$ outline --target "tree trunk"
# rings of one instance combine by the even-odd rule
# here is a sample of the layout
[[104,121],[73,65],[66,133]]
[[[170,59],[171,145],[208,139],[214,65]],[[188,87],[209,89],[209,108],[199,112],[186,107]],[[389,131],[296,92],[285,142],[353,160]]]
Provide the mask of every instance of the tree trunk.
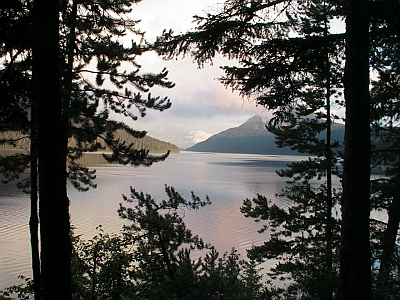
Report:
[[372,298],[371,291],[371,277],[369,231],[369,221],[370,207],[369,203],[370,189],[370,115],[369,92],[369,21],[367,8],[368,0],[348,0],[346,27],[346,47],[345,88],[346,114],[343,188],[342,219],[342,239],[340,263],[340,273],[341,281],[340,298],[348,300],[367,300]]
[[386,280],[391,268],[391,262],[393,257],[398,230],[400,222],[400,167],[398,164],[397,168],[398,172],[394,179],[393,194],[393,198],[391,203],[388,209],[388,220],[385,234],[382,247],[382,252],[380,265],[379,276],[381,284],[385,284]]
[[66,150],[64,144],[64,128],[62,120],[62,111],[59,68],[59,14],[58,1],[48,0],[34,0],[34,15],[35,41],[33,49],[33,71],[36,99],[38,106],[38,141],[39,203],[39,208],[41,243],[41,252],[42,296],[44,300],[65,299],[71,299],[71,249],[69,215],[69,202],[66,189]]
[[400,198],[398,194],[393,198],[393,202],[389,209],[388,216],[388,222],[385,235],[385,239],[383,243],[383,250],[381,258],[380,274],[385,273],[385,271],[389,271],[391,264],[391,260],[393,256],[400,220]]
[[31,108],[31,134],[30,157],[30,162],[31,190],[30,196],[31,202],[31,209],[29,225],[30,226],[31,246],[31,251],[32,267],[34,286],[34,300],[41,300],[41,285],[40,262],[39,242],[38,229],[39,224],[38,213],[38,193],[37,154],[37,136],[36,103],[32,103]]
[[327,51],[326,60],[327,75],[326,98],[326,112],[327,116],[326,125],[326,147],[325,151],[326,167],[327,188],[326,203],[326,210],[325,214],[326,222],[326,264],[327,278],[331,284],[328,286],[327,293],[325,297],[326,300],[333,299],[333,282],[334,278],[333,273],[333,231],[334,221],[332,215],[333,204],[332,187],[332,167],[333,163],[331,141],[331,131],[332,127],[331,112],[330,102],[331,90],[330,69],[329,56]]

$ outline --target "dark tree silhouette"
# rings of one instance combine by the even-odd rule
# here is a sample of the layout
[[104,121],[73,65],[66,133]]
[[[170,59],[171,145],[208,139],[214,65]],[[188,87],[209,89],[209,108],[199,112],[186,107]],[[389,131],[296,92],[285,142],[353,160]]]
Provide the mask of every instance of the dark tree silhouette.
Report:
[[[167,79],[168,72],[164,70],[158,73],[140,73],[140,67],[134,59],[149,49],[142,38],[143,34],[134,28],[137,22],[126,17],[132,5],[140,1],[120,1],[99,3],[94,1],[61,1],[57,7],[46,8],[46,4],[29,0],[11,0],[0,6],[1,46],[0,56],[4,59],[0,74],[1,78],[0,89],[5,95],[0,104],[0,130],[18,132],[17,140],[2,138],[0,142],[11,146],[20,140],[32,138],[31,156],[19,153],[15,155],[0,158],[0,170],[9,182],[17,178],[27,167],[33,169],[30,177],[21,185],[28,191],[31,178],[34,185],[30,190],[32,198],[31,232],[32,236],[32,254],[36,286],[40,282],[37,276],[39,263],[37,244],[36,193],[35,174],[36,168],[35,147],[38,146],[39,176],[40,209],[41,225],[49,230],[42,235],[42,251],[43,291],[48,294],[45,285],[52,286],[53,291],[57,290],[57,285],[49,284],[47,280],[55,280],[56,276],[49,276],[50,269],[54,268],[57,255],[67,257],[69,232],[68,209],[69,202],[65,189],[67,177],[76,188],[83,191],[94,186],[95,172],[79,164],[78,160],[85,151],[96,151],[107,146],[111,154],[103,156],[109,161],[125,164],[150,166],[154,162],[162,161],[168,156],[168,152],[161,155],[151,155],[148,150],[134,148],[134,144],[120,139],[117,132],[122,130],[132,137],[143,138],[147,132],[134,130],[123,122],[112,119],[112,114],[119,114],[130,120],[138,119],[132,109],[137,108],[141,117],[145,116],[148,109],[163,111],[171,106],[170,99],[153,96],[147,92],[155,85],[170,88],[175,85]],[[120,39],[128,33],[141,37],[140,42],[125,46]],[[45,51],[54,51],[57,44],[57,60],[50,54],[46,57]],[[129,72],[120,69],[124,62],[132,66]],[[55,89],[61,87],[61,103]],[[48,20],[39,14],[50,14],[53,18]],[[93,60],[97,63],[95,68],[87,67]],[[57,201],[49,201],[52,192]],[[57,27],[57,38],[51,29]],[[94,83],[88,79],[95,73]],[[59,269],[67,272],[67,264]],[[68,285],[69,280],[58,279]],[[57,247],[64,250],[56,254]],[[51,210],[55,216],[48,216]],[[64,242],[58,243],[57,237]],[[110,84],[106,89],[104,83]],[[134,92],[131,87],[140,91]],[[145,97],[140,93],[148,93]],[[50,240],[45,234],[51,235]]]
[[[57,1],[47,0],[34,0],[34,25],[35,41],[33,45],[33,63],[32,74],[34,83],[35,99],[38,113],[37,117],[38,131],[37,139],[38,149],[39,194],[39,205],[41,252],[42,299],[71,299],[71,269],[70,264],[71,250],[69,212],[69,201],[67,195],[66,181],[67,177],[66,168],[66,149],[63,143],[65,134],[62,118],[62,105],[59,66],[59,6]],[[49,137],[53,143],[49,146]]]
[[343,183],[341,249],[340,271],[341,275],[341,286],[340,295],[341,299],[362,299],[367,300],[372,298],[371,289],[371,258],[369,237],[370,195],[370,116],[369,73],[369,18],[368,1],[364,0],[359,1],[349,0],[347,4],[346,21],[346,59],[344,87],[346,107],[345,146],[344,157]]

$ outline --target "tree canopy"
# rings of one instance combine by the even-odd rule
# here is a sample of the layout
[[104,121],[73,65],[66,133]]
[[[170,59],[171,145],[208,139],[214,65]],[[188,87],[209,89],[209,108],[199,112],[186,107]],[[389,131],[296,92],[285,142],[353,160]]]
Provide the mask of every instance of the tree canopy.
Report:
[[[194,16],[198,26],[192,31],[176,35],[171,31],[165,31],[154,45],[167,60],[182,55],[188,55],[200,66],[214,62],[218,54],[232,59],[232,66],[220,66],[224,73],[220,78],[221,82],[269,109],[274,113],[267,128],[276,134],[278,145],[291,147],[320,158],[290,165],[290,170],[278,172],[283,176],[291,177],[291,187],[283,193],[295,204],[287,212],[271,204],[262,196],[244,202],[243,212],[248,216],[270,221],[270,227],[275,231],[270,241],[253,252],[269,258],[276,257],[285,253],[289,263],[281,260],[277,268],[279,274],[290,273],[298,284],[305,283],[305,266],[312,266],[314,261],[320,268],[320,255],[311,259],[305,248],[309,241],[316,241],[315,234],[320,232],[325,240],[325,249],[329,249],[330,265],[338,263],[339,235],[338,225],[343,224],[341,272],[342,279],[341,292],[337,281],[336,291],[331,289],[327,298],[320,291],[313,295],[309,294],[315,286],[310,284],[299,289],[303,296],[315,299],[316,295],[324,299],[335,297],[339,294],[346,299],[367,298],[371,296],[370,280],[369,223],[370,207],[369,203],[370,137],[370,107],[375,121],[380,124],[384,120],[393,122],[397,106],[398,92],[392,88],[398,85],[397,59],[398,39],[398,4],[391,1],[380,1],[366,2],[361,9],[359,3],[334,1],[225,1],[220,11],[206,13],[205,16]],[[341,202],[341,196],[333,191],[329,182],[332,175],[341,175],[336,164],[342,160],[340,145],[331,140],[330,129],[333,121],[339,119],[331,111],[346,105],[346,140],[344,150],[344,187],[346,191]],[[380,75],[374,82],[374,107],[369,106],[368,84],[369,79],[369,68]],[[332,23],[347,21],[346,33],[332,31]],[[321,280],[316,268],[311,268],[308,278]],[[311,184],[314,179],[322,179],[322,185],[317,189]],[[339,209],[339,205],[343,208],[341,220],[332,217]],[[390,117],[377,113],[386,109],[392,113]],[[310,260],[303,264],[296,264],[300,257]],[[332,283],[332,277],[326,275],[327,282]],[[309,247],[315,250],[319,247],[315,244]],[[381,155],[379,161],[385,165]],[[383,245],[381,237],[377,243]],[[295,265],[290,270],[287,265]],[[384,255],[378,259],[384,261]]]
[[[309,159],[289,165],[287,170],[279,170],[277,175],[288,178],[288,187],[280,194],[293,202],[287,209],[282,209],[263,196],[245,200],[241,209],[245,216],[267,221],[267,225],[259,231],[272,230],[271,239],[248,251],[252,259],[278,259],[278,265],[269,272],[273,278],[287,278],[292,280],[287,289],[278,291],[274,296],[289,299],[372,299],[395,299],[399,292],[397,280],[399,251],[396,241],[400,218],[398,137],[399,63],[399,29],[400,3],[391,0],[365,1],[273,0],[226,0],[220,10],[193,17],[197,26],[193,31],[176,35],[171,31],[165,31],[153,45],[148,45],[127,15],[137,1],[122,0],[109,2],[67,0],[61,2],[59,34],[59,62],[64,148],[68,147],[68,140],[75,140],[63,156],[69,159],[64,165],[73,184],[82,190],[93,185],[94,173],[76,163],[84,151],[96,151],[107,145],[113,153],[104,157],[109,161],[135,165],[147,165],[165,159],[166,155],[152,156],[117,138],[116,131],[123,130],[135,137],[143,137],[146,132],[139,132],[112,117],[118,114],[134,121],[138,117],[131,109],[136,108],[139,116],[144,116],[148,109],[164,110],[170,107],[169,98],[153,97],[149,92],[154,85],[170,88],[174,86],[163,69],[159,74],[142,74],[135,58],[146,51],[156,50],[167,59],[188,54],[200,67],[213,62],[219,54],[232,60],[232,65],[220,67],[225,72],[219,81],[274,112],[267,128],[274,133],[279,146],[292,148],[310,155]],[[128,236],[137,237],[138,231],[146,236],[144,240],[135,240],[142,264],[133,273],[138,282],[137,288],[148,297],[155,297],[154,291],[167,291],[171,298],[198,297],[194,290],[186,290],[187,286],[206,287],[223,297],[230,294],[224,290],[227,282],[238,282],[224,277],[227,273],[238,274],[237,259],[234,252],[217,266],[224,270],[222,282],[209,274],[216,268],[217,254],[211,251],[203,262],[190,263],[189,252],[177,250],[185,242],[199,244],[184,227],[174,209],[180,205],[189,205],[172,188],[166,188],[170,200],[159,205],[148,195],[132,190],[132,198],[139,204],[132,210],[121,207],[120,216],[134,221]],[[0,85],[7,101],[1,103],[0,130],[14,130],[26,135],[35,131],[33,113],[35,103],[29,100],[33,91],[30,66],[32,41],[28,36],[31,23],[31,1],[6,1],[7,8],[0,10],[0,18],[3,65],[0,74],[4,79]],[[100,236],[99,240],[83,246],[83,253],[96,253],[98,243],[110,248],[112,258],[118,257],[125,246],[118,238]],[[106,271],[109,262],[118,274],[112,284],[122,288],[131,258],[123,257],[124,266],[117,260],[100,262]],[[15,156],[13,161],[4,159],[0,162],[10,178],[15,178],[20,170],[33,163],[20,156]],[[345,147],[331,138],[332,124],[346,121]],[[84,272],[96,288],[94,259]],[[222,285],[222,290],[212,289],[201,281],[208,276]],[[387,222],[372,219],[374,210],[387,212]],[[371,167],[383,169],[384,175],[370,181]],[[337,32],[332,29],[334,22],[346,22],[346,32]],[[343,181],[343,191],[331,187],[334,177]],[[164,208],[172,210],[172,214],[160,215],[157,210]],[[15,32],[27,37],[22,43],[14,38]],[[346,117],[342,119],[333,112],[346,109]],[[128,45],[125,41],[129,35],[138,36]],[[152,266],[158,266],[162,274],[153,271]],[[12,145],[16,140],[1,140]],[[96,286],[107,293],[106,286]],[[162,278],[154,282],[148,278]]]
[[[149,90],[155,86],[171,88],[175,85],[167,78],[168,73],[165,69],[157,73],[142,73],[136,58],[150,49],[143,38],[143,33],[135,28],[138,21],[132,20],[128,16],[133,6],[140,1],[129,0],[113,1],[86,1],[68,0],[59,2],[40,0],[9,0],[0,5],[0,55],[2,64],[0,68],[2,98],[0,106],[0,130],[17,132],[23,135],[17,139],[31,139],[29,155],[19,153],[5,157],[0,157],[0,170],[8,180],[16,179],[26,168],[31,168],[31,176],[21,185],[32,194],[32,218],[36,213],[37,180],[36,169],[38,159],[39,180],[41,235],[43,297],[50,299],[56,291],[68,299],[70,295],[69,282],[69,271],[70,249],[68,199],[66,192],[66,177],[77,189],[84,190],[94,186],[95,172],[77,162],[84,152],[96,151],[107,146],[112,154],[104,154],[106,161],[139,166],[148,166],[155,162],[162,161],[168,156],[168,152],[161,155],[151,155],[148,150],[136,149],[132,144],[118,138],[117,133],[121,129],[134,138],[143,138],[147,132],[134,130],[128,123],[146,115],[148,109],[163,111],[172,105],[167,97],[153,96]],[[1,144],[13,144],[17,142],[12,139],[2,139]],[[37,223],[32,227],[31,234],[37,238]],[[46,10],[46,4],[51,3],[52,10]],[[47,143],[52,138],[52,149]],[[41,279],[33,278],[37,284]],[[30,182],[35,185],[29,189]]]

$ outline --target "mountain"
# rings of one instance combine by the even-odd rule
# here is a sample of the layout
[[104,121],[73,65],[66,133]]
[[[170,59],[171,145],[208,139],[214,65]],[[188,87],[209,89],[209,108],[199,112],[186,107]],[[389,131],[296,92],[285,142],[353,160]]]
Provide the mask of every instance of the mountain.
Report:
[[[260,116],[256,115],[251,118],[241,125],[237,127],[228,129],[210,137],[206,140],[186,149],[186,151],[207,152],[232,153],[259,154],[280,155],[305,155],[288,148],[278,148],[275,143],[275,136],[265,128],[265,123]],[[335,124],[332,128],[332,138],[343,142],[344,129],[344,125],[340,124]]]
[[[124,141],[128,144],[133,144],[133,149],[145,149],[155,153],[164,153],[168,151],[179,153],[179,147],[171,143],[160,140],[147,135],[143,138],[140,139],[134,138],[122,130],[118,130],[115,135],[115,137],[122,141]],[[0,132],[0,140],[16,140],[15,145],[0,144],[0,150],[12,150],[29,149],[30,145],[30,140],[27,138],[23,138],[24,135],[22,133],[13,131],[9,131],[5,132]],[[75,146],[75,142],[72,138],[69,143],[69,146]],[[112,151],[108,148],[100,151]]]
[[155,153],[164,153],[170,151],[173,153],[180,153],[179,147],[171,143],[163,141],[147,135],[143,138],[138,139],[132,137],[122,130],[118,130],[116,133],[116,138],[126,142],[128,144],[132,143],[135,149],[145,149]]

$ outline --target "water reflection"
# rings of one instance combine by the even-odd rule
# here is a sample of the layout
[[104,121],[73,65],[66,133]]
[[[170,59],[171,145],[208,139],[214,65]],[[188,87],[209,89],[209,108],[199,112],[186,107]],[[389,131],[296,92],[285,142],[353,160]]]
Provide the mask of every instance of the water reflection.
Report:
[[[190,197],[192,191],[203,199],[208,195],[213,204],[198,211],[185,211],[185,221],[188,227],[203,238],[205,242],[213,244],[221,252],[229,251],[234,246],[244,257],[246,248],[263,243],[268,237],[268,232],[261,235],[256,232],[262,225],[244,217],[239,210],[244,198],[252,198],[259,194],[265,195],[284,206],[288,205],[285,199],[276,198],[275,194],[285,186],[285,180],[276,175],[275,170],[285,168],[288,162],[300,159],[300,157],[254,155],[181,152],[180,154],[173,154],[164,162],[155,164],[149,168],[114,165],[95,165],[98,188],[84,193],[78,192],[69,186],[69,197],[71,201],[71,222],[75,229],[75,233],[89,240],[96,232],[96,227],[101,224],[106,232],[118,232],[124,222],[119,219],[116,212],[122,199],[121,194],[129,195],[129,186],[147,193],[160,200],[165,198],[164,188],[165,184],[172,186],[186,197]],[[14,185],[0,185],[0,272],[0,288],[18,283],[17,275],[22,274],[31,277],[30,266],[29,231],[28,225],[29,215],[29,198],[16,189]]]

